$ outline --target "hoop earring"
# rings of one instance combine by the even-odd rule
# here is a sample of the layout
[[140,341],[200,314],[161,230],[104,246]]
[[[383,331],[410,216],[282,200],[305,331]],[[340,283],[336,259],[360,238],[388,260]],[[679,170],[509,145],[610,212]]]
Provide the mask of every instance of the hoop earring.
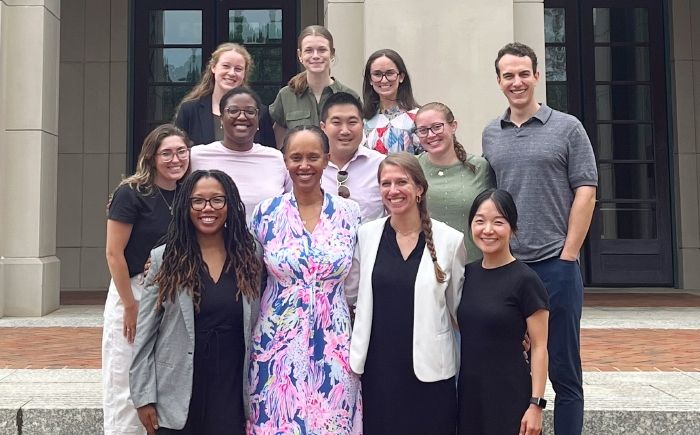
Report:
[[418,195],[417,197],[416,195],[416,200],[417,204],[420,204],[422,199],[420,195]]

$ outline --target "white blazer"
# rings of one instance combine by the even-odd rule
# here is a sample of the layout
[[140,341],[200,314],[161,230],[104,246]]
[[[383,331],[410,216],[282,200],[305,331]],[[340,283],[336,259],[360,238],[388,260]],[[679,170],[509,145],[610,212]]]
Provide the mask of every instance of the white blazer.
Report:
[[[466,251],[464,246],[462,233],[439,221],[432,220],[433,239],[438,262],[446,274],[446,281],[440,284],[435,277],[432,259],[426,245],[419,266],[415,284],[413,344],[413,363],[415,374],[420,381],[433,383],[456,375],[458,355],[453,326],[456,322],[456,312],[461,296],[466,260]],[[346,282],[346,291],[351,302],[357,291],[357,302],[355,322],[351,339],[350,364],[353,372],[363,374],[372,327],[373,303],[372,274],[381,237],[387,217],[363,224],[359,230],[351,276]]]

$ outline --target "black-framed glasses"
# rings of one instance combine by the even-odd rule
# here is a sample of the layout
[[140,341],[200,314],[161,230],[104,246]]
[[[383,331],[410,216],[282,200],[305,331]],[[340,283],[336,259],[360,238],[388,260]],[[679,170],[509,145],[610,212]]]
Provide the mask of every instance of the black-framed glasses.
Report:
[[189,157],[189,152],[190,150],[186,147],[182,147],[175,150],[165,150],[155,153],[162,158],[163,163],[167,163],[173,160],[175,155],[181,160],[187,160]]
[[227,201],[225,196],[216,196],[209,199],[198,197],[190,197],[190,205],[193,210],[197,211],[201,211],[205,209],[208,203],[211,207],[211,208],[215,210],[219,210],[226,206]]
[[242,112],[246,118],[251,118],[255,117],[259,113],[259,109],[252,107],[248,107],[242,108],[235,106],[229,106],[224,109],[227,114],[235,118],[239,117],[240,113]]
[[370,73],[370,77],[373,82],[377,83],[381,82],[383,78],[386,78],[388,82],[392,82],[398,79],[399,73],[398,71],[392,69],[392,70],[383,71],[375,70]]
[[338,196],[345,198],[350,198],[350,192],[349,188],[345,184],[349,177],[348,171],[343,170],[337,171],[337,178]]
[[434,123],[428,127],[417,127],[413,130],[418,137],[423,138],[427,137],[430,131],[431,131],[435,134],[443,133],[444,129],[444,123]]

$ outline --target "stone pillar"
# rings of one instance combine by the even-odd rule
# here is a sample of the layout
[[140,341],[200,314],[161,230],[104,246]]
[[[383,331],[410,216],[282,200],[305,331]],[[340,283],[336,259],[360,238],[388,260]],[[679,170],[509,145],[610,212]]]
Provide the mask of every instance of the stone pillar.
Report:
[[514,40],[526,44],[534,49],[538,58],[538,69],[540,72],[540,80],[535,92],[538,102],[546,102],[545,44],[544,37],[544,0],[513,0],[513,18]]
[[337,55],[336,60],[332,68],[332,73],[339,81],[353,89],[360,95],[362,94],[362,86],[364,63],[366,59],[364,47],[365,43],[364,25],[365,5],[365,0],[328,0],[325,21],[327,27],[333,35]]
[[2,61],[0,110],[2,121],[0,148],[0,249],[0,288],[5,316],[40,316],[55,310],[59,304],[59,261],[55,255],[56,243],[56,207],[58,103],[60,0],[2,0],[0,38]]

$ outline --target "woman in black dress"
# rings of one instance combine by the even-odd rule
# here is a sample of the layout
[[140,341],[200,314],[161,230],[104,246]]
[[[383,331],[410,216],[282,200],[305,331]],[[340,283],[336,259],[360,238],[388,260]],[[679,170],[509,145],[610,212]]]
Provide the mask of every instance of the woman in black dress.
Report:
[[456,423],[456,401],[455,382],[457,350],[453,326],[455,311],[461,291],[466,254],[462,234],[441,222],[430,219],[425,200],[428,185],[417,159],[407,152],[390,154],[380,165],[378,177],[383,202],[391,216],[364,224],[359,230],[353,270],[359,270],[359,290],[354,328],[351,340],[350,364],[354,372],[362,374],[363,424],[364,434],[441,435],[454,434]]
[[[515,259],[511,253],[509,243],[517,228],[517,211],[510,193],[499,189],[489,189],[476,196],[470,212],[469,221],[474,242],[483,254],[483,258],[466,266],[463,292],[457,315],[461,336],[461,362],[458,385],[458,435],[538,435],[542,428],[542,410],[547,403],[543,398],[547,374],[548,296],[543,284],[535,273],[525,264]],[[531,345],[531,365],[523,357],[522,339],[527,329]]]
[[244,382],[250,333],[258,312],[257,306],[260,284],[261,264],[255,241],[247,229],[243,205],[236,187],[231,178],[221,171],[194,171],[184,182],[175,199],[173,220],[165,238],[165,243],[151,252],[152,265],[149,270],[139,310],[135,355],[130,374],[131,395],[140,419],[148,433],[200,435],[213,434],[244,434],[248,392]]

